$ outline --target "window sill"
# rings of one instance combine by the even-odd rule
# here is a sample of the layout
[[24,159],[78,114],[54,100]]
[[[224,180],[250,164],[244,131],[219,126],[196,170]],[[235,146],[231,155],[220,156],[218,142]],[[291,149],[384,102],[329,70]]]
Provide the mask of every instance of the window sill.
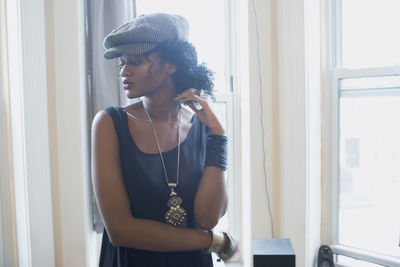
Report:
[[[394,257],[372,252],[370,252],[363,250],[342,245],[332,245],[331,247],[334,253],[335,254],[357,259],[367,262],[386,266],[391,267],[400,266],[400,258]],[[348,267],[347,265],[337,264],[335,264],[335,266],[340,267]]]

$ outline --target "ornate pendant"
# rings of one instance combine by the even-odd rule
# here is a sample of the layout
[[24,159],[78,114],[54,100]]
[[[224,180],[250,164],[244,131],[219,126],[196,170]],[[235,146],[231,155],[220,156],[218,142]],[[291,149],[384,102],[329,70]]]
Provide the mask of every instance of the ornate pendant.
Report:
[[171,190],[169,201],[168,199],[167,205],[171,208],[166,212],[165,217],[165,219],[167,223],[174,226],[178,226],[184,228],[186,228],[187,221],[186,220],[187,213],[180,205],[183,203],[182,198],[180,198],[174,190],[172,187]]

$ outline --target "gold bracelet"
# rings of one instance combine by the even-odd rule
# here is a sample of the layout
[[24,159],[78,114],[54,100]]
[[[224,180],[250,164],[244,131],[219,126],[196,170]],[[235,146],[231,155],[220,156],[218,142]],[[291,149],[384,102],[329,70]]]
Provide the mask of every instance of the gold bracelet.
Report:
[[228,243],[226,247],[222,250],[218,252],[218,256],[224,261],[230,258],[235,254],[238,249],[232,237],[227,233],[225,233],[227,240],[228,238]]
[[218,253],[223,249],[223,248],[225,237],[224,233],[219,231],[210,231],[212,234],[212,242],[210,246],[207,251],[209,253],[213,252]]

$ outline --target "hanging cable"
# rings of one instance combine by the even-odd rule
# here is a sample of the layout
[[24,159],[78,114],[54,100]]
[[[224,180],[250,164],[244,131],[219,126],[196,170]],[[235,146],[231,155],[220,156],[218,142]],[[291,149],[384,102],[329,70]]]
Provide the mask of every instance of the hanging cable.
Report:
[[259,90],[260,97],[261,117],[262,138],[263,164],[263,169],[265,180],[264,178],[265,191],[267,199],[268,206],[268,210],[270,217],[271,228],[272,238],[274,238],[274,229],[273,218],[271,208],[271,204],[268,187],[268,183],[266,165],[265,137],[264,116],[263,93],[262,89],[263,87],[261,71],[260,45],[257,14],[255,6],[254,0],[251,0],[252,9],[254,14],[255,21],[256,39],[257,48],[256,49],[258,65]]

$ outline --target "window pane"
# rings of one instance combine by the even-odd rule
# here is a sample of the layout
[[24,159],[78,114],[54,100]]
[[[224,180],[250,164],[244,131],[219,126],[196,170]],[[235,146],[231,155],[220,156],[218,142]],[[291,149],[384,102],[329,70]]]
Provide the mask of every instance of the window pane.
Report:
[[189,41],[195,45],[198,55],[199,62],[205,62],[211,70],[215,71],[215,90],[223,90],[227,89],[225,75],[225,48],[226,44],[225,39],[225,10],[224,1],[204,0],[200,1],[188,0],[184,1],[180,0],[171,0],[167,1],[161,0],[136,0],[137,11],[137,15],[153,13],[158,12],[180,14],[188,19],[190,26]]
[[400,64],[400,36],[399,32],[400,24],[400,0],[342,0],[342,57],[343,67],[348,68],[356,68],[373,67],[388,66]]
[[[400,128],[399,118],[400,114],[400,82],[397,76],[353,79],[345,79],[340,82],[340,89],[349,91],[341,91],[340,104],[340,173],[339,182],[340,188],[339,197],[339,229],[338,236],[340,244],[351,246],[394,256],[400,256],[399,240],[400,224],[400,214],[399,210],[400,196]],[[370,86],[365,86],[369,78]],[[397,77],[397,86],[393,81]]]

